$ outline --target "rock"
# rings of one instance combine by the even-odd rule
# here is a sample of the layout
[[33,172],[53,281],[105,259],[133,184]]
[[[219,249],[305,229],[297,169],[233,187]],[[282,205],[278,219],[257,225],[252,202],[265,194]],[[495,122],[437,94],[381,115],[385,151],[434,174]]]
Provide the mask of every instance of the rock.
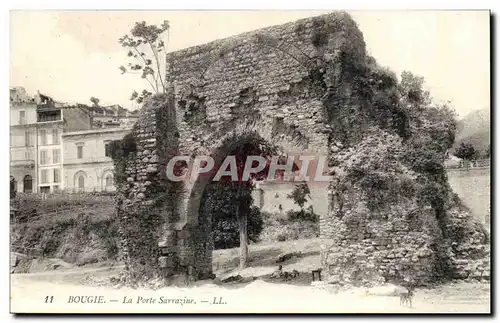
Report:
[[143,193],[139,193],[138,195],[137,193],[137,198],[140,199],[144,199],[145,198],[145,194]]
[[157,172],[157,168],[153,166],[149,165],[146,170],[147,173],[152,173]]
[[254,281],[256,278],[252,276],[248,276],[250,277],[244,277],[238,282],[243,283],[248,283]]
[[11,267],[13,267],[17,266],[22,259],[26,259],[27,257],[26,255],[16,252],[11,252]]
[[60,268],[71,268],[74,266],[68,263],[67,263],[60,259],[54,258],[36,258],[31,261],[31,264],[28,270],[29,273],[38,272],[42,272],[54,270]]
[[300,252],[292,252],[290,253],[286,253],[282,255],[280,255],[276,261],[276,263],[279,263],[284,262],[291,259],[295,257],[300,257],[302,253]]
[[241,282],[243,279],[243,277],[238,274],[239,275],[232,275],[225,278],[221,279],[221,282],[224,283]]

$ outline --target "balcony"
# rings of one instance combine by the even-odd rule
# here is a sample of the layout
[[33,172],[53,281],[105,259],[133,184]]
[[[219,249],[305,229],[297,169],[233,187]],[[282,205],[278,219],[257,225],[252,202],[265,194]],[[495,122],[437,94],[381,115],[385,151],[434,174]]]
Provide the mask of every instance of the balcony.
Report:
[[90,157],[76,158],[65,158],[64,161],[64,165],[74,165],[84,164],[105,163],[113,163],[113,161],[111,157],[101,156],[88,156]]
[[37,114],[37,121],[40,122],[47,122],[62,121],[62,116],[61,111],[59,108],[58,110],[48,111],[38,111]]
[[27,159],[23,160],[11,160],[10,162],[10,166],[13,167],[19,167],[34,168],[35,164],[35,161],[32,159]]

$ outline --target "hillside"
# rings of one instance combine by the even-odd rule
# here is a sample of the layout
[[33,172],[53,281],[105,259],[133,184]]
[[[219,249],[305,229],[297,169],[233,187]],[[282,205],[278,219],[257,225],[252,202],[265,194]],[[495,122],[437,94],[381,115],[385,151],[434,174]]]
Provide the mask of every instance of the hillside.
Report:
[[483,151],[487,148],[490,143],[490,110],[487,108],[479,110],[476,110],[470,113],[459,121],[458,125],[456,138],[455,143],[455,148],[462,142],[470,142],[477,150]]

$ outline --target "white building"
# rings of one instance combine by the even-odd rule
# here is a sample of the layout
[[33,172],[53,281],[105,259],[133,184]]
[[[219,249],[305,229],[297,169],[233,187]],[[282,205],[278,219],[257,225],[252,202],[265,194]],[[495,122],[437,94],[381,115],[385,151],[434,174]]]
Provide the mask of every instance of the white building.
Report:
[[86,130],[91,129],[91,119],[88,111],[78,106],[70,106],[56,102],[52,98],[39,93],[33,97],[28,96],[23,87],[10,88],[10,174],[17,192],[32,193],[49,193],[64,189],[62,177],[63,156],[62,133],[68,131]]
[[[10,178],[17,192],[32,193],[53,193],[61,190],[72,191],[114,191],[113,173],[114,167],[112,160],[106,153],[106,145],[113,140],[118,140],[128,133],[138,117],[137,111],[131,112],[117,105],[103,108],[95,107],[91,109],[87,106],[82,104],[70,105],[57,102],[50,97],[39,93],[33,97],[28,96],[24,88],[20,87],[10,88]],[[96,121],[100,126],[94,129]]]
[[10,91],[10,177],[14,182],[15,191],[19,192],[32,193],[37,192],[37,144],[36,140],[37,124],[37,108],[36,103],[33,98],[28,97],[24,88],[12,88]]
[[74,192],[111,191],[115,191],[114,180],[114,165],[112,160],[108,153],[107,146],[111,141],[122,139],[130,130],[130,128],[107,128],[102,129],[96,129],[63,133],[64,169],[64,184],[65,190]]
[[38,191],[41,193],[53,193],[64,189],[63,172],[63,164],[64,160],[62,134],[66,132],[89,130],[92,128],[91,118],[87,110],[78,106],[72,106],[56,102],[51,98],[39,93],[35,98],[37,105],[37,136],[38,158],[38,177],[39,187]]

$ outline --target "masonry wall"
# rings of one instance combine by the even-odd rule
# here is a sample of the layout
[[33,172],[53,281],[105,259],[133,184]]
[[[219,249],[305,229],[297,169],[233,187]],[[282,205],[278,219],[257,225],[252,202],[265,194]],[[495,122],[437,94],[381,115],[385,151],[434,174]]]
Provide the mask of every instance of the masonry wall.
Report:
[[466,170],[462,169],[452,170],[448,170],[448,180],[452,189],[461,198],[465,205],[469,208],[476,218],[488,228],[490,227],[491,201],[491,172],[490,168],[480,168]]
[[[167,79],[171,87],[167,94],[154,96],[145,103],[139,119],[131,133],[135,146],[127,155],[115,160],[117,183],[117,217],[120,221],[124,259],[131,275],[140,278],[160,275],[167,278],[180,274],[196,279],[211,277],[212,245],[209,239],[210,219],[199,219],[199,205],[203,191],[209,179],[197,178],[176,184],[166,178],[166,166],[171,157],[179,154],[189,156],[191,162],[197,154],[222,155],[222,145],[236,136],[254,134],[292,155],[297,153],[328,156],[333,148],[342,146],[337,140],[356,142],[370,124],[388,128],[386,114],[396,120],[397,111],[373,111],[370,100],[361,97],[357,80],[347,77],[348,72],[363,65],[367,59],[362,35],[353,20],[343,12],[279,25],[190,48],[169,54]],[[332,207],[332,186],[327,182],[310,185],[312,203],[320,217],[320,232],[322,240],[322,266],[326,269],[324,277],[331,283],[366,283],[375,279],[403,279],[410,274],[423,283],[434,280],[440,271],[436,269],[447,250],[439,251],[444,236],[431,209],[422,209],[417,222],[403,216],[414,201],[396,202],[385,217],[375,218],[368,212],[361,216],[338,218]],[[473,231],[453,238],[462,242],[473,236],[482,244],[486,238]],[[364,197],[355,190],[350,198],[352,204],[362,206]],[[378,84],[385,83],[375,77],[387,79],[387,75],[378,75],[370,72],[371,83]],[[356,111],[358,119],[337,112]],[[383,115],[383,120],[369,120],[368,115]],[[323,98],[328,91],[330,106],[325,108]],[[353,208],[353,215],[360,215],[359,209]],[[448,251],[455,256],[458,251]],[[469,259],[469,254],[460,259]],[[451,221],[453,228],[457,222]]]

